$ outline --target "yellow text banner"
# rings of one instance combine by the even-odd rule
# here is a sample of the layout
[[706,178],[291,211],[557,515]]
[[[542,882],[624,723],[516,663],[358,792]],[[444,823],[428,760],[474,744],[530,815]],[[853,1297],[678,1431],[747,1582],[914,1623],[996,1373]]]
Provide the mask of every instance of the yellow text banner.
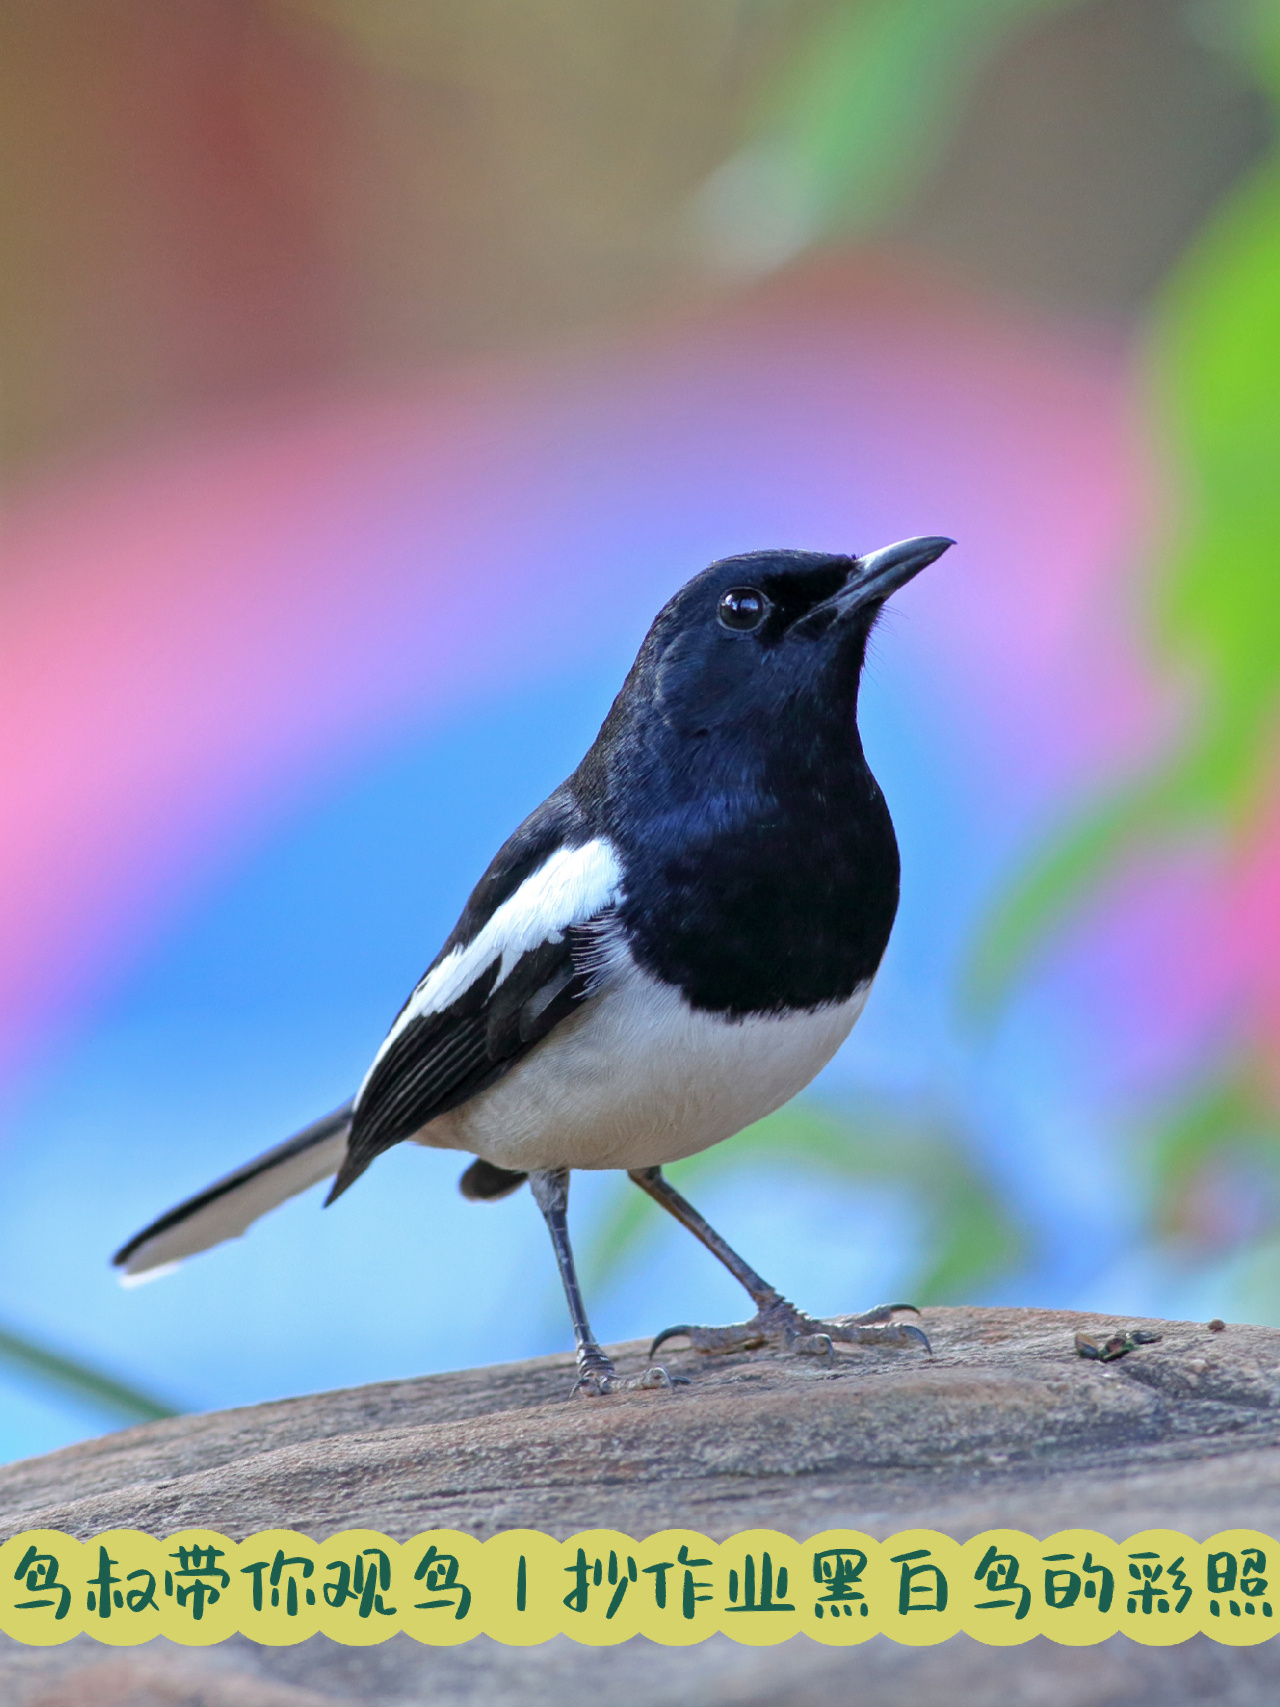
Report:
[[1119,1631],[1146,1645],[1176,1645],[1198,1632],[1229,1645],[1256,1645],[1277,1633],[1279,1545],[1263,1533],[1235,1528],[1199,1542],[1172,1530],[1148,1530],[1119,1542],[1087,1529],[1064,1530],[1041,1540],[1018,1530],[989,1530],[961,1542],[933,1530],[911,1530],[880,1540],[854,1530],[828,1530],[802,1541],[771,1530],[749,1530],[717,1543],[693,1530],[670,1529],[639,1539],[601,1528],[559,1541],[531,1529],[503,1531],[484,1541],[451,1529],[426,1530],[402,1544],[372,1530],[349,1529],[319,1542],[292,1530],[267,1531],[237,1543],[212,1530],[188,1529],[162,1540],[123,1527],[80,1541],[52,1529],[23,1532],[0,1544],[0,1630],[22,1643],[54,1646],[82,1632],[110,1645],[133,1646],[160,1635],[187,1645],[213,1644],[236,1632],[267,1645],[292,1645],[320,1633],[347,1645],[373,1645],[400,1631],[427,1645],[454,1645],[481,1633],[510,1645],[535,1645],[562,1633],[586,1645],[613,1646],[639,1634],[666,1645],[690,1645],[718,1631],[747,1646],[776,1645],[800,1633],[828,1646],[857,1645],[877,1633],[907,1645],[935,1645],[962,1631],[988,1645],[1016,1645],[1038,1635],[1073,1647],[1101,1642]]

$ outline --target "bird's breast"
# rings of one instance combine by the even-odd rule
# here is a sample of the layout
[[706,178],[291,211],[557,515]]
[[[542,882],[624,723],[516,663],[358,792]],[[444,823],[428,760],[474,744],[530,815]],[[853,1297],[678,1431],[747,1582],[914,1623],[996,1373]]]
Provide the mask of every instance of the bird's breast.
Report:
[[700,1151],[774,1111],[805,1086],[831,1058],[856,1021],[868,995],[866,985],[841,1002],[812,1011],[732,1019],[692,1008],[678,990],[657,980],[630,962],[495,1085],[431,1124],[419,1137],[422,1142],[469,1150],[504,1168],[633,1168],[657,1165]]

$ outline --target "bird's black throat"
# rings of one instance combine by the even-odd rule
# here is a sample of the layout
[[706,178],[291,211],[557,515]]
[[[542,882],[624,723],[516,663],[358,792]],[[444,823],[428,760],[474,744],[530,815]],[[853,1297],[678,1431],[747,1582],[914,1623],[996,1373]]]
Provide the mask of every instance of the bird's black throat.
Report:
[[[858,687],[868,635],[879,608],[847,622],[807,621],[793,556],[786,561],[795,614],[760,643],[721,636],[713,627],[673,621],[668,639],[660,617],[595,744],[568,785],[592,832],[607,836],[619,852],[626,879],[619,914],[633,957],[645,971],[680,990],[692,1007],[730,1018],[808,1010],[846,1001],[875,974],[889,940],[898,900],[900,858],[888,808],[864,756],[856,724]],[[723,578],[759,583],[780,608],[776,582],[739,558],[726,564]],[[815,561],[811,599],[829,599],[832,572],[829,559]]]
[[739,805],[737,813],[720,810],[694,832],[677,817],[618,827],[615,832],[629,880],[620,914],[633,956],[642,968],[679,989],[692,1007],[730,1017],[813,1009],[846,1000],[875,974],[887,946],[898,903],[900,856],[885,799],[859,751],[856,761],[818,785],[813,777],[777,777],[775,791]]

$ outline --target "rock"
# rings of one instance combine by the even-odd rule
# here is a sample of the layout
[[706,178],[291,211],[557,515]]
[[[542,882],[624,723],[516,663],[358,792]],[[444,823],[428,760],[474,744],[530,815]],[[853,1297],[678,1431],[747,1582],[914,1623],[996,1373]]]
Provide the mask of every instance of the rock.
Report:
[[[799,1535],[843,1525],[881,1536],[920,1525],[962,1538],[995,1525],[1042,1534],[1083,1524],[1119,1538],[1154,1525],[1202,1537],[1235,1524],[1280,1533],[1280,1331],[960,1307],[924,1313],[935,1354],[842,1348],[834,1365],[771,1353],[713,1361],[673,1349],[667,1366],[690,1377],[689,1387],[568,1402],[573,1365],[566,1356],[374,1386],[146,1425],[0,1470],[0,1533],[47,1525],[84,1537],[118,1524],[162,1534],[201,1524],[238,1538],[267,1527],[292,1527],[322,1538],[343,1527],[375,1527],[401,1539],[432,1525],[485,1534],[525,1525],[562,1535],[601,1525],[640,1535],[678,1524],[718,1537],[759,1525]],[[865,1706],[936,1699],[977,1707],[1006,1694],[1052,1707],[1214,1701],[1269,1704],[1280,1698],[1280,1648],[1224,1649],[1199,1636],[1176,1650],[1144,1649],[1120,1635],[1096,1648],[1070,1650],[1042,1640],[1005,1650],[958,1638],[937,1649],[901,1648],[878,1636],[860,1650],[825,1649],[798,1637],[776,1649],[743,1649],[720,1635],[691,1650],[665,1649],[639,1638],[620,1650],[585,1650],[562,1638],[537,1649],[506,1649],[482,1637],[453,1650],[427,1650],[400,1635],[376,1649],[347,1649],[320,1637],[291,1649],[263,1649],[240,1639],[203,1651],[160,1643],[113,1654],[82,1636],[56,1650],[0,1647],[0,1695],[25,1707],[167,1703],[196,1707],[318,1707],[318,1703],[565,1703],[600,1692],[643,1705],[692,1700],[792,1707],[855,1696]],[[1114,1330],[1138,1327],[1163,1335],[1107,1363],[1077,1355],[1077,1332],[1104,1344]],[[618,1348],[623,1368],[643,1367],[642,1346]]]

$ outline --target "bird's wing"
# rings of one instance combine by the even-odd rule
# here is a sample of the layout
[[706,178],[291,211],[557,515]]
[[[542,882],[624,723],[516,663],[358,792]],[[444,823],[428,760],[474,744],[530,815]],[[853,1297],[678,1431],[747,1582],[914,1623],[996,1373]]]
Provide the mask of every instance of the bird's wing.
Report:
[[429,1121],[462,1103],[498,1079],[571,1012],[590,988],[592,951],[602,923],[611,917],[621,892],[620,866],[612,846],[602,838],[565,838],[564,825],[552,821],[523,827],[502,851],[478,887],[458,927],[397,1018],[356,1098],[347,1153],[329,1200],[342,1193],[381,1151],[421,1130]]
[[589,991],[601,945],[594,928],[610,916],[620,889],[619,866],[611,845],[591,835],[567,786],[558,790],[508,839],[478,884],[449,939],[399,1014],[356,1099],[170,1210],[133,1237],[112,1259],[127,1280],[163,1271],[183,1258],[242,1233],[262,1214],[322,1179],[338,1174],[330,1200],[349,1185],[376,1155],[495,1080],[558,1024]]

